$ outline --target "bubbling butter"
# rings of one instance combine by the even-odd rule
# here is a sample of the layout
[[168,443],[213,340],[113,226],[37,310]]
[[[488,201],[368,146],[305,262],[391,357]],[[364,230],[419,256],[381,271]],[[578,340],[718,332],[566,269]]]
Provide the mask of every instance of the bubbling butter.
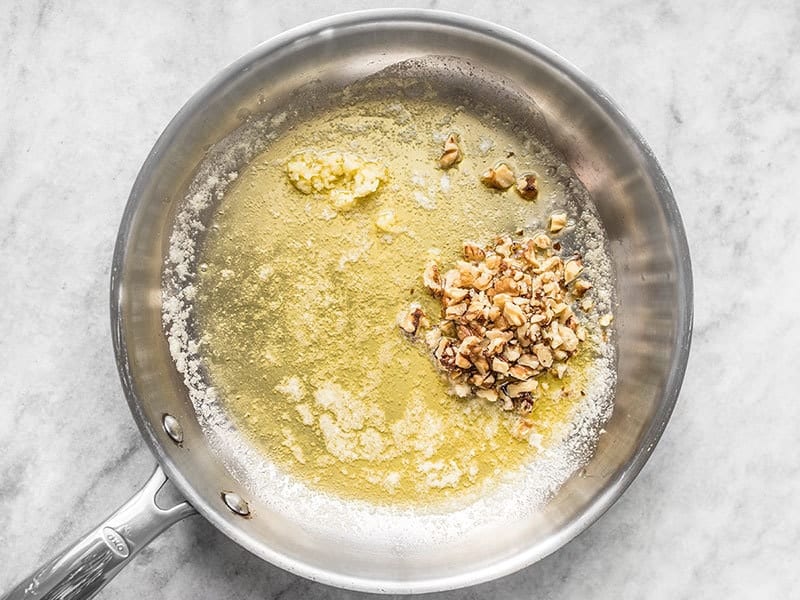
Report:
[[[396,325],[397,314],[416,301],[431,315],[437,314],[436,301],[424,292],[420,275],[427,258],[434,256],[449,264],[459,256],[465,239],[486,243],[498,235],[543,229],[552,210],[566,206],[566,185],[555,176],[554,158],[496,117],[425,99],[406,99],[402,104],[371,101],[331,109],[289,129],[237,174],[212,219],[197,258],[205,267],[197,274],[195,308],[204,362],[219,399],[237,427],[283,471],[324,492],[381,504],[430,505],[475,493],[518,472],[549,446],[569,434],[572,417],[588,384],[586,368],[594,361],[591,347],[575,358],[565,379],[544,376],[523,438],[519,438],[520,418],[476,398],[456,399],[428,356],[409,344]],[[479,175],[500,159],[512,163],[518,172],[538,172],[539,200],[534,203],[484,188]],[[445,175],[438,164],[443,140],[457,132],[463,157]]]

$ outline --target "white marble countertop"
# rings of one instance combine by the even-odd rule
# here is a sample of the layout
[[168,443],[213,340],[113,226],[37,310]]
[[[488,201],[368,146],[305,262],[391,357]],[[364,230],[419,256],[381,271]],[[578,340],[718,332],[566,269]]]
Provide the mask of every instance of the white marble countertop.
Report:
[[[431,0],[430,5],[498,21],[545,43],[576,64],[610,93],[649,141],[671,181],[687,227],[695,273],[696,313],[694,344],[683,391],[665,436],[635,484],[597,524],[556,554],[510,577],[440,598],[706,598],[791,597],[800,589],[800,463],[797,447],[800,408],[796,380],[800,325],[797,318],[800,209],[795,181],[800,144],[800,13],[794,0],[770,3],[769,9],[750,2],[603,2],[503,3]],[[0,27],[0,380],[0,589],[5,590],[127,498],[148,476],[155,462],[136,429],[122,396],[111,348],[108,313],[109,265],[117,227],[132,181],[157,135],[187,98],[221,68],[255,44],[305,20],[335,12],[327,4],[298,0],[278,8],[268,2],[61,2],[4,2]],[[181,522],[142,552],[100,596],[106,598],[352,598],[361,596],[312,583],[265,564],[231,542],[200,517]],[[336,12],[374,6],[376,2],[339,1]]]

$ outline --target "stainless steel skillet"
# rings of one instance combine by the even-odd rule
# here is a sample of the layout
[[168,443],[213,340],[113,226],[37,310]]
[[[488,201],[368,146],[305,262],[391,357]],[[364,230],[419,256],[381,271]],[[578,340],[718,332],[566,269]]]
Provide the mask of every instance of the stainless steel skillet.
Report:
[[[692,320],[692,284],[688,249],[681,220],[667,181],[647,145],[605,94],[559,56],[517,33],[476,19],[436,11],[384,10],[348,14],[304,25],[261,45],[222,71],[184,106],[161,135],[135,181],[119,232],[112,269],[111,312],[114,347],[123,387],[134,418],[161,466],[137,495],[83,539],[23,581],[6,598],[88,598],[96,592],[150,540],[177,521],[197,511],[236,542],[263,559],[305,577],[341,587],[377,592],[410,593],[457,588],[500,577],[534,562],[561,547],[595,521],[621,495],[642,468],[663,431],[675,403],[688,357]],[[162,268],[176,209],[206,150],[241,125],[240,115],[257,112],[314,79],[339,86],[405,59],[429,55],[454,55],[507,78],[535,100],[560,151],[591,194],[609,236],[617,281],[618,378],[614,413],[584,477],[572,476],[543,510],[509,527],[463,535],[451,542],[397,551],[390,539],[353,539],[344,531],[326,535],[282,513],[271,503],[255,496],[233,476],[205,437],[170,355],[162,330],[160,296]],[[162,509],[154,498],[168,476],[187,501]]]

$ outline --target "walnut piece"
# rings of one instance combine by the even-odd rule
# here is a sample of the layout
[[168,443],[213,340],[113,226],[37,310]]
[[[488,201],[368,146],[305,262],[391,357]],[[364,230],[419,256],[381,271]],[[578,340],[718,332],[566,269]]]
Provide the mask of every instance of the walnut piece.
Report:
[[572,287],[572,292],[576,297],[580,297],[584,296],[587,291],[592,288],[592,284],[588,281],[584,279],[576,279]]
[[516,398],[525,393],[532,393],[538,386],[538,382],[533,377],[524,381],[517,383],[508,384],[506,387],[506,391],[511,398]]
[[500,190],[505,190],[515,183],[515,176],[513,170],[505,163],[501,162],[494,167],[487,170],[481,177],[481,182],[488,187]]
[[566,225],[567,221],[567,217],[565,213],[561,212],[558,212],[551,215],[549,222],[549,231],[552,233],[557,233],[561,231]]
[[434,262],[430,262],[425,268],[423,275],[423,283],[433,294],[437,296],[441,295],[443,291],[438,265]]
[[485,257],[485,253],[483,249],[476,245],[471,243],[465,243],[463,247],[463,254],[466,260],[473,262],[477,262],[482,261]]
[[535,174],[526,174],[518,178],[516,184],[515,188],[517,192],[523,199],[530,200],[536,200],[539,192],[537,184],[537,179]]
[[441,168],[446,170],[452,167],[462,160],[462,153],[458,141],[458,137],[455,133],[451,133],[444,143],[443,150],[438,162],[440,167]]
[[543,233],[540,233],[533,237],[532,241],[535,246],[540,250],[544,250],[550,247],[552,243],[550,237]]
[[426,328],[430,326],[430,323],[420,305],[415,303],[410,307],[409,311],[401,315],[398,320],[398,326],[407,333],[415,336],[420,328]]
[[582,261],[578,258],[576,259],[572,259],[567,261],[564,268],[564,281],[568,284],[575,280],[582,271],[583,269]]

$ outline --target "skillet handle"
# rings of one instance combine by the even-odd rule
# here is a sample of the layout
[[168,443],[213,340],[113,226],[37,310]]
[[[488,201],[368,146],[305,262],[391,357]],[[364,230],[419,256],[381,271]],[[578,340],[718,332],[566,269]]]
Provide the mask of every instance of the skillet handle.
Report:
[[168,479],[158,465],[153,474],[144,486],[126,503],[96,528],[17,585],[1,600],[84,600],[92,597],[148,543],[173,524],[197,512],[188,502],[182,502],[168,509],[163,509],[156,504],[156,495]]

